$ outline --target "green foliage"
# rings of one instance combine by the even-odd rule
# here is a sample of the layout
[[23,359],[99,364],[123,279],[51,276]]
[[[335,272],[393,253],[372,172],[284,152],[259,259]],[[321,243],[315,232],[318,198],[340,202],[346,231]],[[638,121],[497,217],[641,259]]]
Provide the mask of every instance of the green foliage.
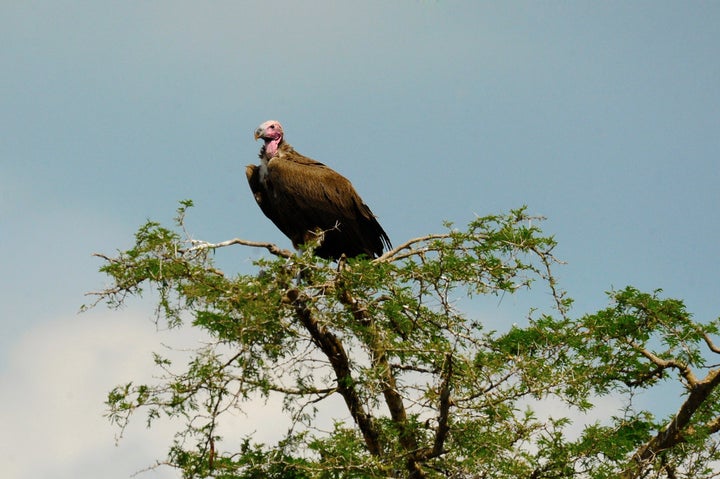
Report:
[[[155,353],[153,361],[162,374],[153,384],[123,383],[108,394],[108,417],[123,430],[135,413],[143,410],[149,428],[161,416],[177,421],[178,431],[164,463],[180,469],[185,477],[256,478],[492,477],[507,478],[713,477],[713,461],[720,460],[715,435],[720,428],[719,373],[709,358],[719,352],[712,341],[720,322],[696,323],[681,302],[628,288],[610,293],[610,307],[575,320],[568,315],[571,302],[557,286],[553,273],[555,240],[539,230],[540,219],[528,216],[525,209],[475,219],[463,230],[448,224],[446,232],[411,240],[376,260],[352,259],[335,264],[312,256],[312,246],[296,255],[270,245],[233,241],[214,245],[190,239],[183,228],[189,200],[181,203],[173,230],[150,220],[137,231],[134,246],[112,258],[105,255],[102,270],[113,284],[97,296],[113,308],[150,288],[158,293],[157,318],[169,327],[198,327],[212,338],[180,366]],[[554,307],[500,332],[485,330],[481,320],[460,310],[459,298],[512,294],[538,284],[550,293]],[[249,436],[238,444],[218,433],[225,416],[243,411],[272,395],[280,395],[292,428],[274,444],[258,444]],[[676,415],[659,419],[634,404],[635,397],[662,382],[675,381],[686,393]],[[256,262],[253,274],[226,275],[214,263],[214,250],[239,244],[264,247],[273,254]],[[317,406],[332,396],[341,397],[346,409],[330,432],[317,429]],[[623,411],[607,411],[603,421],[585,424],[572,421],[608,397],[616,398]],[[547,404],[562,412],[547,417]]]

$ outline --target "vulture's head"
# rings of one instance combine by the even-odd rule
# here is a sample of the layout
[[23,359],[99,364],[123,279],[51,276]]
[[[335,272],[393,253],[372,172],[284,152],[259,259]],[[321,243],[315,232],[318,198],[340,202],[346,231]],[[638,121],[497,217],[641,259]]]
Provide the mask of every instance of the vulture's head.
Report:
[[256,129],[254,134],[255,140],[262,138],[266,143],[273,141],[277,141],[282,139],[283,135],[283,129],[281,125],[278,121],[270,120],[263,123]]
[[261,148],[259,156],[265,161],[272,159],[277,153],[279,146],[283,140],[283,130],[281,125],[278,121],[270,120],[263,123],[256,129],[254,134],[255,140],[262,138],[264,142],[263,148]]

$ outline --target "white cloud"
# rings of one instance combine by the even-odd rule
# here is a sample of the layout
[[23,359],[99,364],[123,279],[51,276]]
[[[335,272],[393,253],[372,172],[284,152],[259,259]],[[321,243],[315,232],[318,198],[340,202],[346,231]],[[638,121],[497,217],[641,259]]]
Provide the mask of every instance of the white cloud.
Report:
[[[44,323],[28,331],[7,353],[7,361],[0,377],[0,423],[4,425],[0,431],[0,461],[3,465],[3,477],[10,479],[27,479],[40,477],[71,478],[96,477],[125,478],[165,454],[163,439],[170,437],[167,427],[140,434],[132,427],[127,440],[115,446],[114,431],[103,414],[106,394],[115,384],[137,376],[147,376],[151,361],[149,352],[157,346],[158,339],[151,324],[139,315],[123,312],[110,319],[93,314],[61,318],[52,323]],[[159,477],[176,477],[163,473]]]
[[[147,313],[129,311],[103,312],[98,310],[76,316],[64,317],[37,325],[18,340],[6,354],[7,361],[0,373],[0,457],[4,479],[34,479],[38,477],[124,479],[164,458],[178,424],[165,420],[156,421],[151,429],[146,428],[142,411],[136,415],[117,444],[115,438],[118,431],[104,416],[106,394],[115,386],[132,380],[136,382],[151,381],[159,372],[153,364],[151,352],[167,353],[164,344],[180,349],[196,347],[203,336],[195,327],[169,331],[157,331]],[[283,420],[280,396],[271,396],[267,403],[260,401],[246,403],[246,413],[237,412],[224,415],[220,427],[227,448],[233,448],[246,434],[252,434],[255,442],[274,442],[287,430],[288,422]],[[167,479],[180,477],[176,471],[163,467],[139,475],[143,477]],[[337,405],[331,401],[327,406],[335,410]],[[178,368],[184,363],[177,360]]]

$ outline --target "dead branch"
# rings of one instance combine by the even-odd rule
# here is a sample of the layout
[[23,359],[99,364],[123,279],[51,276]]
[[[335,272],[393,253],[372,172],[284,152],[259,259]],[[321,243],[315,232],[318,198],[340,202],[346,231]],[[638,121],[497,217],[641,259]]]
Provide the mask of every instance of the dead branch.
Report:
[[[401,251],[405,249],[410,249],[414,244],[426,242],[435,239],[446,239],[450,237],[451,233],[447,233],[443,234],[432,234],[411,239],[387,252],[373,261],[376,262],[388,262],[397,260],[396,255]],[[413,254],[416,250],[415,250],[410,252]]]
[[274,255],[285,258],[290,258],[295,255],[292,251],[280,248],[273,243],[252,241],[239,238],[235,238],[233,239],[224,241],[217,243],[211,243],[197,240],[193,240],[194,247],[184,250],[178,250],[182,254],[200,250],[211,249],[217,249],[237,244],[252,247],[264,248]]

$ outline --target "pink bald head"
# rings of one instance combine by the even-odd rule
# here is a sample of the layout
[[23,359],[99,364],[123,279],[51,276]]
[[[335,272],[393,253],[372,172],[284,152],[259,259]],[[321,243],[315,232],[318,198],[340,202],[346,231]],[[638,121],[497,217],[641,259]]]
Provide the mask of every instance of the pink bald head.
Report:
[[282,139],[283,135],[283,130],[282,126],[278,121],[274,120],[270,120],[261,124],[256,130],[254,134],[256,140],[261,138],[267,142],[269,141]]
[[254,136],[256,140],[262,137],[264,144],[259,155],[267,160],[268,160],[275,156],[280,144],[283,140],[283,129],[280,123],[274,120],[270,120],[261,124],[255,131]]

